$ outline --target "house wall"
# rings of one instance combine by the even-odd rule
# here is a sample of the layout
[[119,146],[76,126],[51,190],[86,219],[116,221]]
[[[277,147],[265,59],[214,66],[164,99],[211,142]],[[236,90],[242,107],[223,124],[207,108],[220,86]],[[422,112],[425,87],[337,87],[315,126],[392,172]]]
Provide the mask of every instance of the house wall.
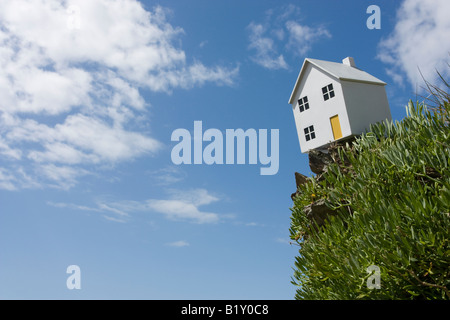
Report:
[[[317,148],[325,145],[334,140],[333,134],[330,122],[330,117],[338,115],[339,117],[342,133],[344,137],[351,134],[351,130],[345,106],[343,92],[339,80],[327,74],[311,64],[308,64],[305,70],[300,83],[293,95],[295,98],[292,105],[296,127],[301,148],[301,152],[305,153],[311,149]],[[323,100],[322,87],[332,83],[336,96],[326,101]],[[310,109],[300,112],[296,101],[306,95],[308,98]],[[314,126],[316,138],[308,141],[305,140],[304,128],[311,125]]]
[[347,111],[351,129],[351,134],[359,135],[369,129],[370,124],[383,121],[386,119],[392,120],[386,93],[384,85],[377,85],[348,81],[341,81],[342,89],[344,93],[344,99],[347,106]]

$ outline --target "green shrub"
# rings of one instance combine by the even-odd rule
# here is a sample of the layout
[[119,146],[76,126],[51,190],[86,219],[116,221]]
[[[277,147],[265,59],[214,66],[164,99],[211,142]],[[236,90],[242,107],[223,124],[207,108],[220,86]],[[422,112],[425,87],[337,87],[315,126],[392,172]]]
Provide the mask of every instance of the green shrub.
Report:
[[[313,179],[299,188],[299,194],[294,200],[291,219],[290,236],[300,247],[299,254],[296,258],[292,283],[298,287],[295,299],[450,299],[450,242],[449,238],[450,206],[450,156],[449,101],[447,97],[440,105],[440,112],[431,112],[424,104],[408,102],[407,117],[400,122],[386,122],[373,125],[370,131],[358,138],[350,145],[339,148],[339,161],[330,165],[320,182]],[[318,199],[325,199],[327,206],[335,210],[336,214],[321,228],[311,228],[312,223],[304,214],[303,207]],[[369,289],[367,283],[371,275],[366,269],[373,264],[380,269],[381,289]],[[344,158],[351,162],[344,167],[342,163]]]

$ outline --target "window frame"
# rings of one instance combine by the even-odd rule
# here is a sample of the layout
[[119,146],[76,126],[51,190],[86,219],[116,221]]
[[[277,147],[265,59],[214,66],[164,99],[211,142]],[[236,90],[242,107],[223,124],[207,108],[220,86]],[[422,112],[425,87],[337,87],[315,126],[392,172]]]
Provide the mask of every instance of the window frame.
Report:
[[322,88],[322,93],[324,101],[327,101],[332,98],[336,96],[335,95],[333,83],[331,83],[323,87]]
[[309,109],[309,102],[307,97],[305,94],[305,96],[299,99],[298,100],[297,102],[299,107],[299,111],[302,112],[303,112]]
[[304,128],[305,139],[307,142],[316,138],[316,134],[315,132],[314,125],[307,126],[309,127]]

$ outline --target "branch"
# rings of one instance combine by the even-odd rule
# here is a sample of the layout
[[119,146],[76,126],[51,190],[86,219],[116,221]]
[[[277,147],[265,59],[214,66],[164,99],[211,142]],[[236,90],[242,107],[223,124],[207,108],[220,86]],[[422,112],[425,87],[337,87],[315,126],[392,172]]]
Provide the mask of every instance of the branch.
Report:
[[428,283],[421,280],[420,280],[412,270],[408,270],[408,271],[421,285],[430,287],[439,288],[445,291],[446,294],[449,298],[450,300],[450,293],[447,287],[440,285]]

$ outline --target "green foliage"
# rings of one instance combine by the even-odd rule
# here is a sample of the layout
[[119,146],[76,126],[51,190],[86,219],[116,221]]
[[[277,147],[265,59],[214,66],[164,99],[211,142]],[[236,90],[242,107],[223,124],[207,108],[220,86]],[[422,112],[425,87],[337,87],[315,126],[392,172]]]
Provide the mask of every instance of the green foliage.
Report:
[[[291,219],[290,236],[300,247],[296,260],[292,283],[298,287],[295,299],[450,299],[450,242],[449,238],[450,206],[450,158],[449,99],[440,105],[440,112],[431,112],[422,104],[409,102],[407,109],[407,117],[400,122],[384,122],[372,126],[371,130],[346,147],[341,147],[338,152],[340,160],[329,166],[320,183],[313,179],[298,189],[300,193],[295,199]],[[325,226],[317,230],[311,227],[311,222],[304,214],[303,207],[318,199],[325,199],[328,207],[335,209],[336,215],[330,218]],[[381,273],[381,289],[369,289],[366,282],[371,275],[365,270],[372,265],[379,266]],[[341,163],[345,158],[351,164],[344,167]]]

